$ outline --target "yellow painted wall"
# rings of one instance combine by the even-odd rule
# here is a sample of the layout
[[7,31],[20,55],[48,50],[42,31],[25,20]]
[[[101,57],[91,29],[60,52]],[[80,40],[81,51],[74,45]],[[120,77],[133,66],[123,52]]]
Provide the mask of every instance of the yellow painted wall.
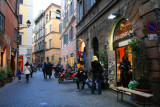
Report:
[[[52,50],[45,51],[45,62],[47,62],[47,56],[49,58],[49,62],[51,62],[52,64],[52,57],[54,54],[54,58],[55,62],[53,63],[57,64],[58,64],[59,59],[61,56],[60,49],[50,49]],[[57,51],[60,53],[58,54],[54,53]]]
[[[28,0],[23,0],[24,4],[20,4],[20,7],[19,14],[22,14],[23,16],[23,24],[21,26],[27,25],[26,24],[26,23],[28,19],[28,9],[29,11],[27,4],[28,4]],[[23,37],[22,39],[23,43],[22,41],[23,44],[21,45],[27,45],[27,29],[25,28],[19,31],[24,33],[23,34],[22,38]]]

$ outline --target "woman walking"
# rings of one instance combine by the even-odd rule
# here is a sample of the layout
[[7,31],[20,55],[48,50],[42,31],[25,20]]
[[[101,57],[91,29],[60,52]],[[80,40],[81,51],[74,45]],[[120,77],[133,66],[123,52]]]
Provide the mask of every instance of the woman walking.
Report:
[[30,69],[30,64],[27,62],[29,61],[27,61],[24,67],[24,73],[26,76],[26,81],[28,84],[30,72],[31,67]]

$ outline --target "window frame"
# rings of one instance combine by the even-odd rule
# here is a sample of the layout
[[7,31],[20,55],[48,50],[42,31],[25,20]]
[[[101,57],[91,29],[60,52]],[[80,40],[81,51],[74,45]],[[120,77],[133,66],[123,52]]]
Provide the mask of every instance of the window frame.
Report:
[[[19,14],[19,20],[19,24],[24,24],[23,23],[23,18],[23,14]],[[22,19],[20,20],[20,16],[22,16]],[[22,23],[20,23],[20,21],[22,22]]]
[[49,42],[49,49],[53,48],[52,47],[52,39],[50,39]]
[[0,25],[0,31],[5,32],[5,19],[4,15],[0,12],[0,18],[1,16],[0,20],[1,24]]
[[24,1],[23,0],[19,0],[20,5],[21,4],[24,4]]
[[[18,31],[14,28],[14,41],[17,42],[18,35]],[[18,40],[18,42],[19,42],[19,41]]]

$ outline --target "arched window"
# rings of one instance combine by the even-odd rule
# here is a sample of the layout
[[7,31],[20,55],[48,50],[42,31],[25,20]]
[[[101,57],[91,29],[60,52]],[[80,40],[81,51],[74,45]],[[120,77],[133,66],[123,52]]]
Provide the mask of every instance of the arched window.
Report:
[[60,10],[56,10],[56,18],[59,19],[61,18],[61,14]]
[[51,20],[51,10],[49,13],[49,20]]
[[48,13],[46,16],[46,24],[48,21]]

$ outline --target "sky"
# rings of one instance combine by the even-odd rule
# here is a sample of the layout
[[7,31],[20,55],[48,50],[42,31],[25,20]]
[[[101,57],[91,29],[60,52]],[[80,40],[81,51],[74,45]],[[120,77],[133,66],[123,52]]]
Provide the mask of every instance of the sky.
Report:
[[33,19],[35,19],[37,17],[41,10],[44,10],[52,3],[59,5],[61,5],[61,0],[34,0],[33,5]]

